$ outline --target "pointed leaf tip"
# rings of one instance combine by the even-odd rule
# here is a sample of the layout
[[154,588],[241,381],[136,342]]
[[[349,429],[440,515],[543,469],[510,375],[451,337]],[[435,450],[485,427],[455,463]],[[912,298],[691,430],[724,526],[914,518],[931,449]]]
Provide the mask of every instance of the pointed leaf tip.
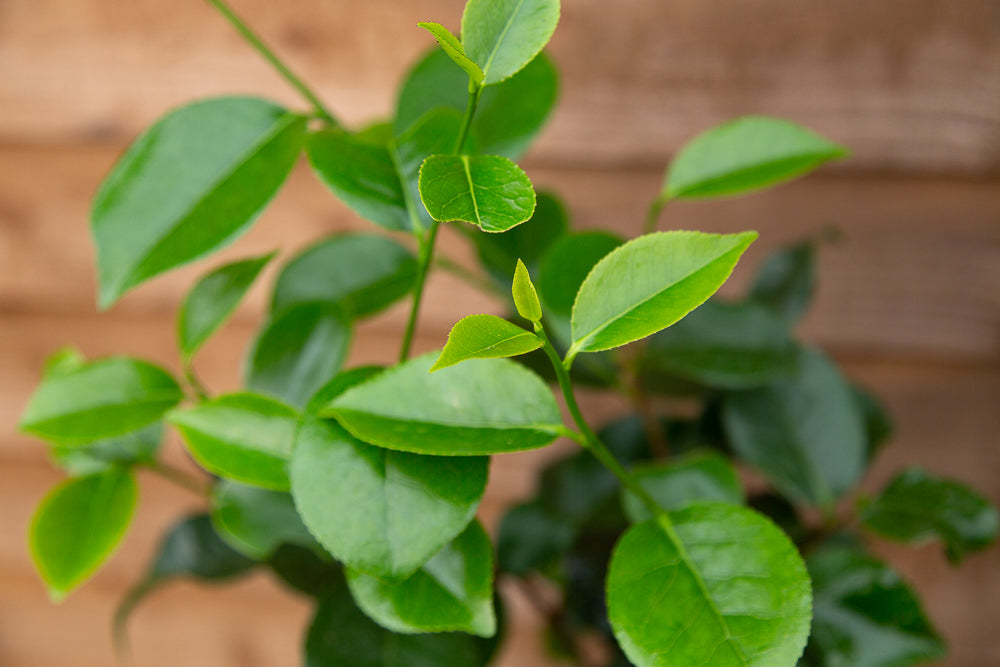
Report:
[[515,271],[512,288],[513,299],[518,313],[524,318],[534,323],[538,323],[542,317],[542,311],[538,296],[527,269],[523,262],[518,258]]

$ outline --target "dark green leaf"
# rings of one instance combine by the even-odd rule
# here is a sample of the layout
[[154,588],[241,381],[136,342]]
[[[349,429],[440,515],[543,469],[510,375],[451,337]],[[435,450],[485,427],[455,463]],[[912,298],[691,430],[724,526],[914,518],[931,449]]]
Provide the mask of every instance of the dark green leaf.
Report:
[[568,519],[551,514],[539,501],[531,501],[515,506],[508,511],[500,524],[497,548],[498,566],[501,571],[517,575],[525,575],[532,571],[545,572],[568,551],[575,534],[575,527]]
[[32,519],[29,535],[31,556],[54,601],[60,601],[92,575],[110,556],[125,535],[136,505],[137,489],[134,477],[130,471],[120,468],[113,468],[101,473],[65,481],[51,491],[42,501]]
[[493,600],[493,554],[490,540],[478,521],[473,521],[465,531],[448,544],[410,577],[400,582],[389,582],[355,571],[348,571],[347,582],[356,603],[368,616],[387,629],[404,634],[427,632],[461,631],[485,637],[494,636],[496,629]]
[[770,383],[795,373],[797,349],[785,324],[767,308],[751,302],[731,303],[709,300],[671,327],[652,336],[642,357],[643,372],[655,371],[669,374],[713,388],[728,389],[744,389]]
[[814,242],[804,242],[772,253],[760,269],[750,294],[750,298],[767,307],[776,313],[788,324],[795,324],[806,311],[812,299],[815,288],[816,276],[815,256],[816,251]]
[[341,306],[344,312],[353,317],[364,317],[381,311],[409,293],[416,275],[416,260],[406,248],[388,238],[365,234],[340,234],[314,244],[293,258],[282,270],[275,283],[271,309],[275,314],[293,305],[309,302],[328,302]]
[[[742,485],[735,470],[726,457],[716,453],[703,451],[692,453],[668,463],[650,463],[633,467],[633,475],[659,506],[670,511],[679,510],[695,502],[712,501],[741,505],[744,499]],[[622,501],[625,512],[631,521],[638,523],[652,518],[650,512],[635,495],[623,488]]]
[[367,380],[382,372],[384,368],[380,366],[368,365],[342,371],[314,394],[304,410],[305,414],[314,415],[328,407],[331,402],[350,388]]
[[359,441],[335,424],[307,418],[299,430],[291,468],[292,491],[296,506],[307,526],[329,552],[352,568],[388,578],[406,578],[464,529],[474,516],[486,485],[489,461],[484,457],[431,457],[383,449]]
[[282,544],[270,557],[267,564],[278,578],[291,589],[313,598],[320,598],[338,584],[342,585],[343,577],[341,565],[328,556],[319,554],[313,549],[293,544]]
[[523,262],[519,259],[516,266],[512,286],[512,297],[519,315],[525,319],[537,324],[542,318],[542,311],[538,296],[527,269]]
[[898,474],[884,490],[862,510],[862,519],[865,526],[888,539],[908,544],[920,544],[933,541],[943,542],[947,558],[954,564],[961,562],[967,555],[983,549],[996,541],[998,532],[998,510],[989,500],[962,483],[934,477],[919,469],[913,468]]
[[481,455],[537,448],[552,442],[563,428],[561,413],[550,390],[538,376],[511,361],[503,359],[475,359],[463,363],[461,367],[443,369],[432,374],[427,372],[439,354],[430,353],[388,370],[346,392],[334,401],[330,413],[358,438],[387,448],[426,454],[453,455]]
[[420,198],[432,218],[438,221],[462,221],[474,224],[487,232],[503,232],[530,219],[535,207],[535,195],[531,182],[522,169],[506,158],[493,155],[434,155],[426,159],[420,170],[419,181]]
[[886,409],[878,398],[863,387],[851,384],[851,389],[853,396],[862,415],[867,436],[867,457],[869,464],[892,436],[894,429],[892,421]]
[[307,119],[262,99],[230,97],[198,102],[171,112],[142,134],[130,147],[103,183],[95,199],[91,215],[92,231],[97,248],[101,308],[108,307],[129,289],[158,274],[205,255],[233,241],[246,230],[282,184],[302,148]]
[[483,85],[495,84],[512,76],[522,69],[538,55],[549,41],[558,23],[560,12],[560,0],[468,0],[462,19],[462,44],[468,57],[478,64],[484,75]]
[[188,409],[173,412],[167,420],[178,428],[186,440],[189,450],[201,465],[214,474],[245,483],[278,490],[288,490],[289,484],[286,467],[291,457],[293,441],[297,426],[298,415],[294,409],[267,397],[246,393],[236,393],[215,398]]
[[517,356],[539,348],[543,343],[536,335],[508,321],[493,315],[482,314],[468,316],[456,323],[449,334],[447,343],[434,365],[430,368],[431,372],[454,365],[469,359],[500,358]]
[[81,445],[51,445],[50,452],[56,465],[72,476],[81,476],[105,471],[116,465],[126,466],[154,461],[162,441],[163,429],[162,423],[156,422],[131,433]]
[[[547,249],[568,231],[568,218],[562,204],[553,194],[539,191],[534,213],[529,221],[502,234],[477,234],[473,237],[480,262],[489,273],[499,284],[506,286],[519,260],[524,262],[529,271],[538,275],[540,260]],[[566,317],[568,318],[575,293],[575,289],[566,309]],[[580,284],[585,276],[580,276]]]
[[756,513],[737,506],[701,502],[671,515],[672,527],[663,517],[632,526],[617,545],[609,569],[607,591],[608,614],[617,640],[636,667],[689,667],[693,665],[714,666],[794,667],[809,636],[811,611],[810,581],[806,569],[794,546],[778,528]]
[[732,195],[764,188],[800,176],[824,163],[848,155],[847,150],[790,121],[762,116],[748,116],[722,124],[703,133],[682,148],[668,170],[662,196],[669,198],[694,198]]
[[178,313],[177,328],[179,346],[183,355],[190,359],[211,335],[231,314],[266,264],[277,254],[271,253],[263,256],[239,261],[222,266],[203,277],[188,293]]
[[622,237],[603,231],[589,231],[569,234],[558,239],[541,258],[539,272],[538,291],[548,313],[568,319],[572,312],[573,305],[580,288],[587,276],[597,263],[611,252],[624,243]]
[[849,546],[829,545],[811,554],[807,560],[814,587],[814,621],[812,637],[806,651],[807,663],[816,667],[837,667],[843,665],[859,667],[904,667],[943,658],[946,647],[926,618],[918,598],[905,582],[885,564]]
[[245,385],[251,390],[277,397],[301,408],[315,392],[336,375],[347,355],[351,336],[349,320],[337,304],[310,302],[291,306],[274,315],[257,336],[248,355],[245,372]]
[[849,386],[834,365],[817,349],[801,349],[796,373],[790,378],[768,387],[729,395],[723,403],[723,420],[727,434],[737,455],[762,471],[778,489],[794,501],[828,506],[857,482],[866,467],[866,442],[863,423]]
[[443,50],[453,62],[466,72],[472,82],[477,85],[483,82],[484,74],[477,64],[468,58],[458,38],[442,25],[432,22],[422,22],[417,25],[430,32],[439,43]]
[[156,421],[183,398],[183,393],[174,379],[162,369],[143,361],[122,357],[112,357],[78,366],[70,370],[62,370],[45,378],[32,397],[21,419],[20,429],[59,444],[82,444],[126,434]]
[[294,544],[321,551],[320,547],[301,521],[291,497],[288,493],[258,488],[221,480],[213,488],[211,518],[218,534],[238,551],[255,560],[267,560],[283,544]]
[[710,297],[728,278],[743,252],[757,237],[756,232],[722,235],[693,232],[662,232],[641,237],[625,244],[604,257],[593,269],[581,286],[573,306],[572,321],[573,343],[568,353],[569,360],[578,352],[607,350],[643,338],[675,323]]

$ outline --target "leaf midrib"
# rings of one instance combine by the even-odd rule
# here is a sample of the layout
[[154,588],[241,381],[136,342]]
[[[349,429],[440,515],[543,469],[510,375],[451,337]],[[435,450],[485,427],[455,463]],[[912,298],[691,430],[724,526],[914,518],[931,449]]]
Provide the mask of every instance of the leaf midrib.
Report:
[[503,29],[497,39],[493,49],[490,54],[485,65],[482,69],[484,80],[489,77],[489,70],[494,59],[523,5],[526,0],[520,0],[505,24]]

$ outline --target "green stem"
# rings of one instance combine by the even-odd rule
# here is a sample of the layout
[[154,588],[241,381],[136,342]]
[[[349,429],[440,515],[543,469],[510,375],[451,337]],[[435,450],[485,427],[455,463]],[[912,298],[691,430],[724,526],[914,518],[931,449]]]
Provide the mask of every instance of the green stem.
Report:
[[256,50],[277,70],[280,75],[304,97],[312,105],[318,116],[328,124],[334,127],[340,127],[341,125],[313,91],[296,75],[278,57],[223,0],[207,0],[240,34],[248,44]]
[[469,97],[459,136],[453,152],[456,155],[461,154],[470,130],[471,126],[478,104],[482,89],[479,85],[470,82]]
[[210,394],[195,372],[190,359],[185,358],[182,362],[184,376],[191,389],[195,392],[196,396],[199,401],[204,401],[210,399]]
[[436,257],[433,262],[435,266],[457,277],[467,284],[477,289],[486,295],[496,298],[506,298],[507,293],[501,290],[491,281],[469,270],[451,259],[443,257]]
[[203,480],[180,469],[159,461],[152,461],[141,464],[145,467],[159,476],[206,499],[211,493],[211,487]]
[[643,234],[649,234],[655,232],[657,227],[659,216],[671,199],[665,194],[660,196],[651,203],[648,209],[643,229]]
[[420,243],[418,259],[418,270],[413,289],[413,299],[399,357],[400,362],[406,361],[409,357],[415,332],[426,279],[432,261],[438,228],[440,223],[434,220],[425,235],[420,238]]

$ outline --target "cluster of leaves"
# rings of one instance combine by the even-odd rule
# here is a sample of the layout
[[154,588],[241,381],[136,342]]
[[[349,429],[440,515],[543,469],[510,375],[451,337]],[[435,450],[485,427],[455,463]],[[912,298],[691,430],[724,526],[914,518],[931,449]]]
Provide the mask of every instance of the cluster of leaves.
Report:
[[[459,38],[437,23],[421,23],[442,46],[417,63],[400,90],[394,119],[348,132],[285,67],[282,71],[317,108],[302,114],[261,99],[229,97],[202,101],[171,112],[143,134],[122,157],[96,195],[92,216],[102,307],[162,272],[210,254],[245,233],[304,151],[318,177],[359,216],[410,239],[417,252],[385,234],[334,234],[289,258],[275,280],[266,320],[247,352],[242,391],[213,397],[194,374],[193,361],[205,341],[224,324],[275,253],[236,261],[211,270],[188,293],[176,319],[183,383],[149,362],[120,356],[89,361],[69,348],[52,357],[22,419],[23,430],[47,440],[55,462],[71,476],[44,499],[30,527],[31,552],[54,599],[62,598],[93,574],[122,540],[137,504],[136,468],[148,468],[206,495],[208,511],[182,519],[165,537],[146,577],[125,600],[116,619],[121,639],[128,615],[145,594],[174,578],[225,581],[262,567],[316,602],[304,649],[306,665],[481,666],[494,656],[503,616],[495,593],[496,573],[520,579],[529,590],[543,577],[562,588],[564,604],[549,612],[556,646],[581,660],[579,636],[607,637],[619,664],[792,666],[798,662],[812,630],[804,664],[902,665],[937,656],[944,649],[910,589],[837,521],[838,502],[851,494],[890,428],[875,399],[848,382],[822,352],[796,341],[791,332],[813,292],[815,243],[800,244],[768,259],[748,297],[736,302],[711,301],[757,233],[720,235],[683,231],[653,233],[658,214],[670,200],[734,195],[780,183],[845,154],[842,148],[788,121],[750,116],[707,131],[679,152],[650,208],[646,234],[627,242],[609,231],[573,232],[559,198],[536,189],[515,162],[543,125],[555,101],[558,78],[544,50],[560,16],[558,0],[469,0]],[[850,515],[876,534],[909,543],[940,539],[954,562],[996,539],[997,512],[977,493],[911,469]],[[442,351],[408,358],[439,224],[457,223],[474,246],[493,291],[507,294],[516,316],[473,315],[456,323]],[[492,542],[476,518],[492,455],[546,446],[563,435],[586,449],[545,469],[538,497],[511,510],[501,525],[495,562]],[[411,294],[413,302],[398,365],[344,368],[354,325]],[[630,397],[638,414],[594,432],[575,403],[574,383],[594,384]],[[181,434],[189,454],[210,475],[197,479],[167,465],[159,455],[166,422]],[[656,413],[650,398],[662,394],[692,397],[702,409],[694,419]],[[746,498],[734,460],[760,471],[770,487]],[[275,57],[219,0],[212,0],[256,47]],[[547,379],[557,382],[574,423],[566,425]],[[801,519],[812,508],[828,519],[822,526]]]

